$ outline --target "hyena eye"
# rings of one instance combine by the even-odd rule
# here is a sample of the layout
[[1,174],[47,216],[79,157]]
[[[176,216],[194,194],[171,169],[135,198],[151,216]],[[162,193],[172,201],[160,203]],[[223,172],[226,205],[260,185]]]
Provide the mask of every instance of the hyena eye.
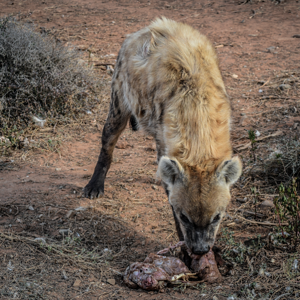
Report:
[[219,221],[220,219],[220,214],[219,214],[215,216],[212,222],[213,223],[215,223]]
[[190,223],[189,219],[183,214],[181,213],[180,217],[182,221],[182,222],[186,223]]

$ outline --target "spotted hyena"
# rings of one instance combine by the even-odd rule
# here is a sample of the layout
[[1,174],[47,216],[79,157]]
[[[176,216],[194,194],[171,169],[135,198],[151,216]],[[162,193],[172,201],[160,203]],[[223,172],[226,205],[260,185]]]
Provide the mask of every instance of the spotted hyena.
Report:
[[129,36],[124,42],[119,53],[112,80],[111,99],[109,113],[102,133],[102,149],[93,176],[83,192],[86,197],[95,198],[103,194],[105,178],[111,164],[113,151],[118,138],[126,126],[129,119],[134,129],[142,128],[155,139],[157,150],[158,172],[170,202],[180,240],[184,240],[190,249],[196,254],[207,252],[214,242],[217,231],[230,199],[230,186],[237,181],[241,173],[241,163],[238,157],[232,157],[232,148],[230,140],[230,121],[231,109],[219,68],[215,50],[207,38],[188,25],[162,18],[156,20],[149,26]]

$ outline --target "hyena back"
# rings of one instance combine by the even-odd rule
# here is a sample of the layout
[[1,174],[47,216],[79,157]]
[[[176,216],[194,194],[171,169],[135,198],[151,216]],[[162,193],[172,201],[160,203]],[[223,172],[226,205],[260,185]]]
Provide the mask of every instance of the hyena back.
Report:
[[93,176],[84,190],[85,197],[93,198],[103,194],[105,177],[111,163],[113,151],[118,138],[130,119],[133,129],[141,128],[155,138],[157,149],[158,172],[171,204],[179,237],[196,254],[205,253],[212,247],[220,223],[230,199],[230,187],[240,176],[242,167],[238,157],[232,158],[232,149],[230,141],[230,105],[219,69],[217,56],[213,47],[206,37],[187,25],[163,18],[156,20],[149,26],[129,36],[124,42],[118,56],[112,80],[111,100],[109,112],[102,134],[102,149]]

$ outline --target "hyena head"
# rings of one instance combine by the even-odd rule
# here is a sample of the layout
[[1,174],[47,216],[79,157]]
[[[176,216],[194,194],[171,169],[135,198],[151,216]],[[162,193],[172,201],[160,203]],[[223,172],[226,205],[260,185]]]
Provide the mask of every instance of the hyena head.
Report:
[[180,227],[184,239],[187,245],[194,254],[202,254],[208,252],[213,245],[221,221],[225,213],[226,208],[230,200],[230,185],[237,181],[241,173],[242,167],[240,159],[237,157],[222,162],[210,172],[196,167],[182,166],[176,159],[172,159],[164,155],[160,160],[158,168],[158,173],[164,184],[170,203],[172,207],[174,216],[177,221],[176,226]]

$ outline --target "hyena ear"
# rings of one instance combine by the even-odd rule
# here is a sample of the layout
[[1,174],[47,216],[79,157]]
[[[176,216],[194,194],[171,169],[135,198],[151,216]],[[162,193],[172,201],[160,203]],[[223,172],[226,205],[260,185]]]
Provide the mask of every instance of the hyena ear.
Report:
[[235,183],[239,178],[242,172],[242,163],[238,156],[234,157],[230,160],[222,162],[217,169],[216,174],[219,182],[220,181],[225,181],[226,184],[231,185]]
[[177,179],[182,177],[183,175],[183,169],[179,162],[175,159],[170,159],[170,158],[166,156],[162,156],[159,162],[158,167],[157,175],[162,179],[162,181],[169,185],[170,184],[174,184],[176,180]]

